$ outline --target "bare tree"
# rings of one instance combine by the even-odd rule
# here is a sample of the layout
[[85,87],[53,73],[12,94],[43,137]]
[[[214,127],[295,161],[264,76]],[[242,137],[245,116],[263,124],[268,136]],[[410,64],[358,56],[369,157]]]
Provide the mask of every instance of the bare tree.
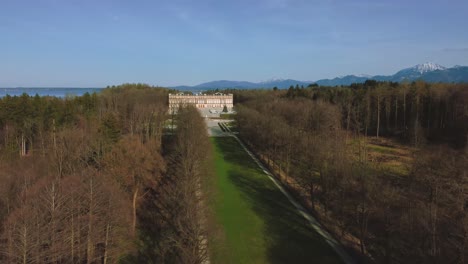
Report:
[[144,144],[139,136],[133,136],[129,135],[122,138],[104,159],[104,165],[107,172],[118,181],[125,191],[131,195],[133,216],[132,233],[135,234],[137,223],[137,217],[138,199],[143,195],[146,187],[150,187],[156,184],[161,173],[165,166],[162,158],[155,142],[150,141]]

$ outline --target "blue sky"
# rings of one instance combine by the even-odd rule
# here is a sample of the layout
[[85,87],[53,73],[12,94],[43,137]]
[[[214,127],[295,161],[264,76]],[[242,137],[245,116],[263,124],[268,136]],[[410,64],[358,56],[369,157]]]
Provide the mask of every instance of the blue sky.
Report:
[[238,0],[234,1],[214,0],[171,1],[145,0],[0,0],[0,87],[32,86],[83,87],[99,87],[127,82],[140,82],[163,86],[180,85],[193,85],[208,81],[225,79],[230,80],[261,81],[273,78],[287,78],[310,81],[350,74],[392,74],[403,68],[430,61],[446,66],[468,65],[468,0],[415,1],[388,0]]

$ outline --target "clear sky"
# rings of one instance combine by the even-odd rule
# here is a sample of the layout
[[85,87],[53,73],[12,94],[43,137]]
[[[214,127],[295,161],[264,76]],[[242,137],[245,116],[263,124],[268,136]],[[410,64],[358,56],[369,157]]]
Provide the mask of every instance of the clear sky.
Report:
[[141,82],[160,86],[191,85],[214,80],[262,81],[273,78],[287,78],[308,81],[350,74],[392,74],[403,68],[430,61],[446,66],[468,65],[468,0],[356,0],[193,0],[189,1],[167,0],[0,0],[0,87],[32,86],[99,87],[127,82]]

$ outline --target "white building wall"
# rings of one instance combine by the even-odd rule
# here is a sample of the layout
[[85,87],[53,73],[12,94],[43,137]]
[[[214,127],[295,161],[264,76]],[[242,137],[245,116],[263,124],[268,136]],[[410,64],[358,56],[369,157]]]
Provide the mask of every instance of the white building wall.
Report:
[[178,107],[182,104],[193,104],[199,108],[221,108],[225,106],[225,104],[228,109],[232,109],[233,105],[233,94],[219,95],[193,95],[173,94],[169,94],[169,106],[170,110]]

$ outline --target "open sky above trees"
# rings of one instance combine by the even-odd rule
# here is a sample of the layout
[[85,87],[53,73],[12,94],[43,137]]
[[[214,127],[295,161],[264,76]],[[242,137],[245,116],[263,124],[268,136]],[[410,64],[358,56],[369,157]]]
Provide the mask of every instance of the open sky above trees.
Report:
[[261,81],[275,77],[311,80],[349,74],[391,74],[402,68],[429,61],[449,66],[468,62],[468,37],[466,33],[468,2],[460,0],[402,1],[341,0],[311,1],[290,0],[228,1],[111,1],[3,0],[0,9],[0,34],[2,38],[0,45],[0,87],[32,86],[99,87],[127,82],[142,82],[160,86],[189,85],[219,79]]

